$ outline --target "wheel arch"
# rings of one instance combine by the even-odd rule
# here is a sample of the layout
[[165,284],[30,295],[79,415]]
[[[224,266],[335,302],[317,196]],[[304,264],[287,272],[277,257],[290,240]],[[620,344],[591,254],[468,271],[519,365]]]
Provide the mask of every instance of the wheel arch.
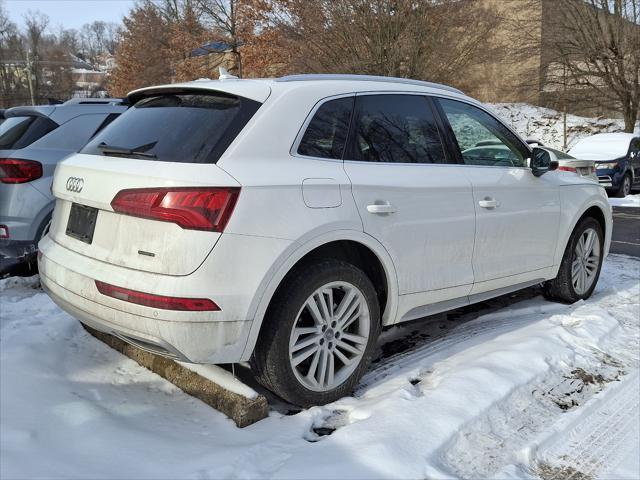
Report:
[[557,248],[554,263],[554,276],[556,275],[563,257],[565,251],[572,234],[579,223],[583,219],[587,217],[593,217],[601,225],[604,237],[604,255],[606,256],[609,250],[612,227],[612,219],[610,207],[605,192],[602,196],[598,196],[587,201],[578,208],[574,209],[569,209],[564,213],[573,220],[565,222],[570,225],[563,233]]
[[605,218],[604,212],[599,206],[593,205],[586,209],[584,212],[575,223],[572,229],[572,232],[576,227],[583,219],[587,217],[591,217],[598,221],[601,227],[604,235],[607,231],[607,224]]
[[398,295],[396,271],[390,256],[384,247],[372,237],[362,232],[348,230],[326,233],[298,246],[280,265],[270,279],[260,298],[253,317],[253,324],[242,357],[243,362],[249,359],[259,338],[264,318],[272,301],[286,277],[293,269],[305,263],[324,258],[333,258],[349,261],[362,269],[368,275],[375,287],[381,304],[381,315],[382,325],[392,324],[395,319],[398,306]]
[[55,206],[55,201],[47,201],[33,214],[31,223],[29,229],[29,240],[33,239],[38,242],[39,238],[37,238],[40,231],[47,221],[52,218],[53,213]]

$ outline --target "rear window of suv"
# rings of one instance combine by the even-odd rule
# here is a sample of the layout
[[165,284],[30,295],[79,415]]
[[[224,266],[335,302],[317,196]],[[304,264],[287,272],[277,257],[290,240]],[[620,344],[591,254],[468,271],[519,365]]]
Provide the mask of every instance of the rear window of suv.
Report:
[[139,101],[119,118],[99,133],[82,149],[81,153],[145,159],[158,161],[184,163],[216,163],[227,148],[255,113],[261,104],[252,100],[216,92],[210,93],[191,92],[187,93],[160,94],[147,97]]
[[48,133],[56,129],[58,125],[53,121],[46,117],[32,116],[18,116],[6,118],[0,125],[0,150],[6,150],[21,149],[28,146]]

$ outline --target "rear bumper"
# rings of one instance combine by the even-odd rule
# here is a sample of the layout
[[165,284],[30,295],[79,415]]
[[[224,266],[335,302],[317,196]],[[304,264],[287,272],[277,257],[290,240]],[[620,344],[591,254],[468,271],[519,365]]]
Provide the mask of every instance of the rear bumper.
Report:
[[4,274],[21,263],[35,260],[36,256],[37,248],[36,244],[32,241],[0,240],[0,274]]
[[132,304],[103,296],[97,291],[94,280],[54,261],[47,253],[54,245],[53,241],[47,239],[40,244],[42,254],[38,262],[42,287],[57,305],[83,323],[97,330],[114,335],[127,342],[150,352],[183,361],[194,363],[233,363],[241,361],[242,354],[246,345],[252,322],[245,320],[225,320],[223,312],[171,312]]

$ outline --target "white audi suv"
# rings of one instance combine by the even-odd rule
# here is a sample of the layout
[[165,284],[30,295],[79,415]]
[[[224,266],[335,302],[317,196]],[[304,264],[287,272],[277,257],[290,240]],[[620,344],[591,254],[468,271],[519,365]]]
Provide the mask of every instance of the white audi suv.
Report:
[[299,75],[275,79],[199,81],[140,89],[128,95],[132,107],[93,138],[82,151],[58,165],[53,184],[56,206],[49,234],[39,243],[39,263],[42,285],[57,304],[87,325],[149,351],[186,362],[211,364],[249,361],[260,382],[284,399],[302,406],[327,403],[349,393],[370,364],[380,329],[539,284],[550,298],[570,303],[591,296],[609,248],[612,227],[611,212],[603,187],[585,178],[557,174],[555,155],[543,148],[532,148],[481,104],[450,87],[413,80],[349,75]]

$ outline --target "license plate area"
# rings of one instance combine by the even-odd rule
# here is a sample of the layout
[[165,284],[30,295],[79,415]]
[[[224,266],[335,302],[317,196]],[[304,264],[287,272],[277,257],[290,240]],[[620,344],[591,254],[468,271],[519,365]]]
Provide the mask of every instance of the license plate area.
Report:
[[71,237],[88,244],[92,243],[97,217],[98,209],[91,207],[78,204],[72,203],[66,230],[66,234]]

